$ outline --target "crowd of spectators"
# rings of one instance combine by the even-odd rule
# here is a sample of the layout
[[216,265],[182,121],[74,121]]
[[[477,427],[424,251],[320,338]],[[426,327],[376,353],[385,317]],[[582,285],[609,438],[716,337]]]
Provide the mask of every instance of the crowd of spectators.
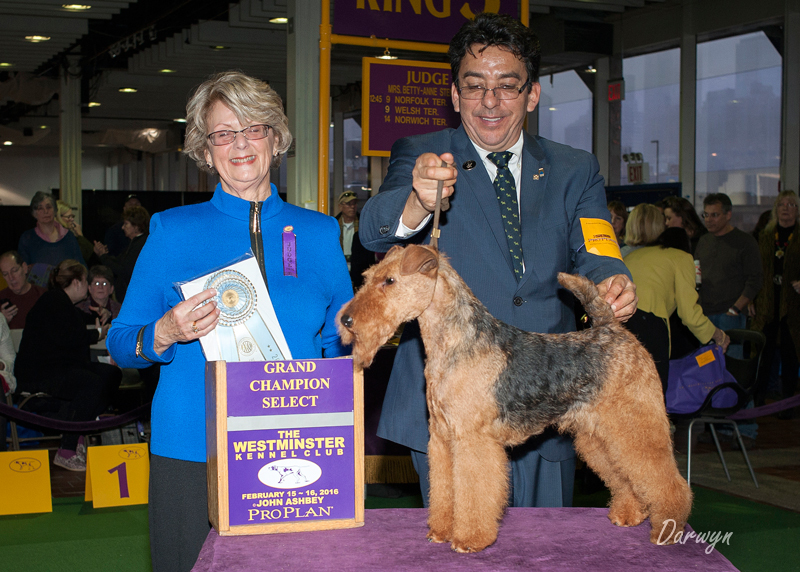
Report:
[[[0,289],[0,380],[4,395],[43,392],[50,407],[41,414],[69,421],[90,421],[110,409],[122,376],[122,370],[108,358],[102,363],[91,356],[104,352],[102,343],[113,319],[119,314],[123,295],[148,232],[150,215],[137,200],[132,205],[130,196],[120,226],[124,241],[112,238],[122,250],[115,257],[109,254],[104,244],[86,238],[71,206],[48,193],[37,192],[30,203],[35,226],[20,235],[17,249],[0,253],[0,271],[4,288]],[[65,432],[53,464],[69,470],[85,472],[86,450],[83,436]],[[152,395],[158,376],[157,368],[142,377]],[[0,450],[6,448],[4,438]],[[12,339],[18,342],[17,352]],[[12,330],[22,331],[13,336]]]
[[[712,340],[733,357],[743,357],[742,346],[730,346],[724,330],[749,328],[763,332],[768,340],[762,357],[755,404],[763,404],[766,397],[785,398],[794,395],[797,387],[800,350],[800,222],[797,193],[783,190],[776,199],[772,209],[764,212],[753,232],[744,232],[731,224],[733,206],[729,197],[723,193],[710,194],[703,199],[702,219],[692,203],[682,197],[668,197],[656,205],[641,204],[623,214],[617,201],[608,204],[613,220],[628,220],[623,234],[614,226],[619,241],[624,240],[623,256],[637,286],[638,310],[626,325],[652,353],[666,391],[670,359],[678,359]],[[781,412],[780,417],[791,419],[793,412]],[[774,385],[780,371],[778,389],[771,389]],[[743,435],[747,434],[746,428],[740,426]]]

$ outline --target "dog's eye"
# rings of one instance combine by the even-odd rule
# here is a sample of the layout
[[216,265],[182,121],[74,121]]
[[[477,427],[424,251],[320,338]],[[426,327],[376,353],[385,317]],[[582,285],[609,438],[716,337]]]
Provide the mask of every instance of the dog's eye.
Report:
[[395,279],[391,277],[387,277],[384,282],[385,285],[390,285],[394,283],[395,281]]

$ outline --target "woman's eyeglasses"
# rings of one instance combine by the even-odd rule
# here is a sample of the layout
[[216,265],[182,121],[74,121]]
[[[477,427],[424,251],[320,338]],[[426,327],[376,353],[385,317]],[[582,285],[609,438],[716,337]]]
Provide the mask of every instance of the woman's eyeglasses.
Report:
[[217,131],[209,134],[208,138],[212,145],[217,146],[226,145],[232,143],[235,139],[237,134],[241,133],[247,140],[259,140],[265,138],[268,134],[270,126],[265,124],[256,124],[238,131],[228,130]]

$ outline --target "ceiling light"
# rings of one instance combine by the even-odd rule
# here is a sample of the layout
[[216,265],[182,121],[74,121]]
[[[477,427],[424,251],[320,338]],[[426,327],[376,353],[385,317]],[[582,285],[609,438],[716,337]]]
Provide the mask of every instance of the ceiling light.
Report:
[[159,70],[160,72],[165,74],[174,73],[177,71],[175,70],[166,68],[164,69]]
[[593,66],[589,65],[584,71],[587,73],[595,73],[598,71]]
[[397,57],[396,56],[392,56],[390,52],[388,47],[386,48],[385,48],[384,52],[381,56],[377,56],[377,59],[392,60],[397,59]]
[[10,146],[14,144],[12,143],[14,142],[6,140],[8,141],[4,141],[3,145],[8,146]]
[[277,18],[272,18],[268,20],[269,23],[276,24],[284,24],[288,23],[288,18],[284,17],[275,17]]
[[12,67],[14,64],[6,62],[0,62],[0,68],[3,68]]
[[91,5],[75,4],[62,4],[62,8],[69,11],[85,11],[91,9],[92,7]]
[[124,87],[117,90],[121,93],[136,93],[138,90],[136,88],[128,87]]
[[51,39],[49,36],[34,35],[28,35],[30,36],[25,36],[25,40],[33,43],[37,43],[41,42],[48,41]]
[[48,128],[48,126],[46,125],[40,125],[39,128],[43,130]]
[[176,118],[172,120],[177,123],[186,123],[186,119],[184,118]]
[[210,47],[210,49],[219,51],[220,50],[225,50],[230,48],[228,46],[218,45],[213,45],[208,47]]
[[101,103],[97,102],[89,102],[88,105],[89,108],[102,106],[101,105]]

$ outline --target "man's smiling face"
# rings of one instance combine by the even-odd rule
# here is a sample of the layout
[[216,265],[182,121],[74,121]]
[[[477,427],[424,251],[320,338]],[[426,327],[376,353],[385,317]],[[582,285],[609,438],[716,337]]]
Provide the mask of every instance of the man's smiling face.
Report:
[[[517,99],[499,100],[491,91],[487,91],[483,98],[478,100],[468,100],[461,97],[454,83],[451,89],[452,100],[455,110],[460,113],[462,122],[469,137],[479,146],[488,151],[505,151],[517,142],[527,113],[534,110],[539,101],[540,87],[539,83],[532,83],[529,88],[524,89]],[[458,85],[463,89],[466,85],[479,85],[490,89],[503,85],[523,86],[529,80],[525,64],[511,52],[495,46],[491,46],[480,52],[481,45],[476,44],[471,47],[473,54],[467,53],[462,60],[459,69]]]

